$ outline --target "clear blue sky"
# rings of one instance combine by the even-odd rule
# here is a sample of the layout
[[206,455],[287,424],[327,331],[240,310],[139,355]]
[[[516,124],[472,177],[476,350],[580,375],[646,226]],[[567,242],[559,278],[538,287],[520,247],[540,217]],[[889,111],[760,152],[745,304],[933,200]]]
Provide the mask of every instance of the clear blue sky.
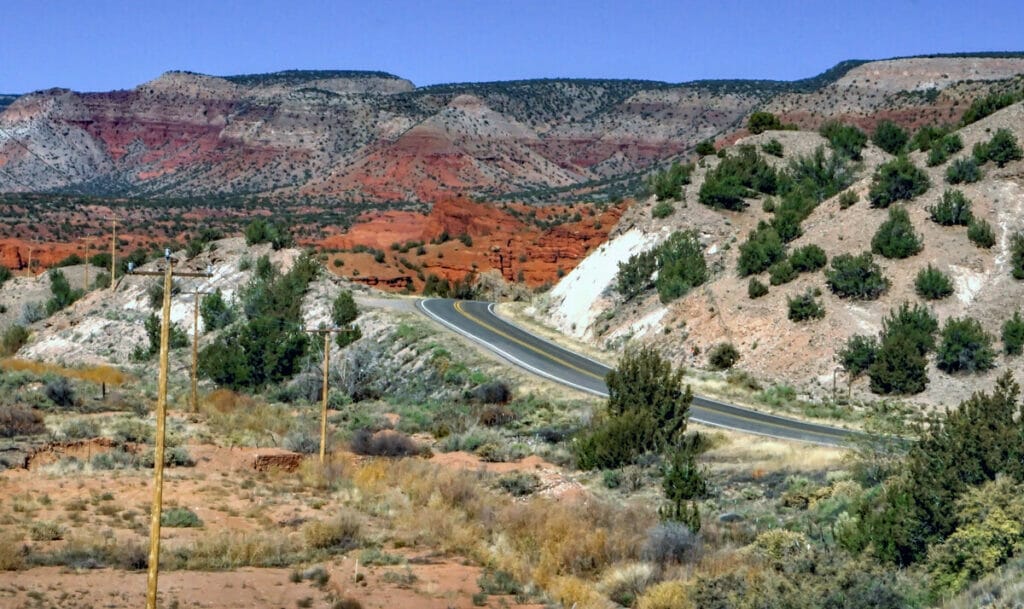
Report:
[[869,59],[928,53],[1024,50],[1024,0],[847,0],[843,1],[651,0],[463,0],[444,2],[402,0],[329,1],[325,0],[4,0],[0,5],[0,92],[20,93],[56,86],[91,92],[133,87],[173,68],[220,75],[298,68],[383,70],[409,79],[418,84],[552,77],[642,78],[676,82],[706,78],[752,78],[793,79],[812,76],[847,58]]

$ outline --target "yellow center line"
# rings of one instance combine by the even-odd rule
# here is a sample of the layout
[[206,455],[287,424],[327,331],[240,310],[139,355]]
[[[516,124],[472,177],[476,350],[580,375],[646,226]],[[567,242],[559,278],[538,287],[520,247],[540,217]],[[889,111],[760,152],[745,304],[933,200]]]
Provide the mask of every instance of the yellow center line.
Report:
[[[547,359],[585,375],[603,381],[603,377],[565,361],[539,348],[513,336],[469,313],[462,307],[462,302],[456,301],[453,308],[464,317],[496,334],[533,352]],[[697,407],[719,416],[732,419],[736,419],[788,431],[792,433],[804,432],[842,438],[845,434],[840,430],[836,430],[826,427],[814,430],[799,430],[781,423],[763,420],[752,416],[716,410],[712,407],[693,404],[693,407]]]
[[490,331],[527,349],[547,359],[585,375],[599,380],[604,381],[604,377],[574,365],[556,357],[548,352],[515,337],[510,335],[465,311],[461,302],[455,302],[454,307],[458,313]]

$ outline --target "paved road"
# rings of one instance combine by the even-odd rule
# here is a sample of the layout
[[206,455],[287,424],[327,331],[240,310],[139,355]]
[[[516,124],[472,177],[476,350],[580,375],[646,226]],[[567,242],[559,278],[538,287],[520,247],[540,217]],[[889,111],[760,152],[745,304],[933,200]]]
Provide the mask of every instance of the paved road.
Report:
[[[493,303],[474,301],[459,301],[448,299],[424,299],[417,302],[417,309],[449,329],[480,344],[511,362],[545,378],[599,396],[608,397],[607,388],[604,379],[610,369],[602,364],[554,344],[504,320],[494,313]],[[847,430],[772,415],[695,395],[690,414],[691,420],[710,425],[761,435],[824,445],[841,446],[857,434]]]

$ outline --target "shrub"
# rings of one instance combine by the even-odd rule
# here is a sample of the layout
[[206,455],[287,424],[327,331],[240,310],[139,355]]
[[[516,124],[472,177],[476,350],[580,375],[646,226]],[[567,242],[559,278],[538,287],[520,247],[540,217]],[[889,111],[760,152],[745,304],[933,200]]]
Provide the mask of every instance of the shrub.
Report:
[[728,342],[724,342],[716,345],[708,352],[708,358],[710,366],[717,370],[725,370],[731,368],[739,360],[740,356],[739,352],[733,344]]
[[897,333],[884,337],[868,370],[871,391],[878,394],[918,394],[926,388],[928,381],[925,358],[912,339],[902,334]]
[[258,218],[249,223],[245,228],[244,233],[247,245],[253,245],[261,243],[271,243],[273,249],[277,250],[288,247],[292,244],[292,238],[287,229],[274,223],[267,222],[265,219]]
[[658,276],[655,285],[662,303],[668,303],[686,294],[690,289],[706,282],[708,274],[702,248],[695,231],[674,232],[669,238],[658,247],[655,253],[657,262]]
[[627,301],[653,287],[652,277],[657,268],[657,257],[653,250],[632,255],[626,262],[619,262],[616,277],[616,291],[623,295]]
[[878,123],[872,136],[872,140],[875,145],[892,155],[897,155],[904,151],[909,139],[908,133],[890,120],[883,120]]
[[943,194],[938,204],[927,208],[931,218],[936,223],[943,226],[950,226],[957,225],[968,226],[974,218],[971,209],[972,205],[970,200],[966,198],[962,191],[953,189],[946,189]]
[[990,224],[985,219],[974,219],[968,226],[967,236],[977,246],[985,249],[989,249],[995,245],[995,234]]
[[699,142],[696,146],[695,151],[699,156],[703,156],[714,155],[716,152],[713,139],[707,139]]
[[707,173],[699,192],[699,201],[707,206],[735,211],[741,211],[748,206],[744,199],[757,195],[755,193],[775,194],[778,187],[778,173],[756,151],[752,146],[739,146],[735,155],[729,155],[722,159],[716,167]]
[[1016,102],[1020,98],[1012,93],[1005,93],[993,92],[982,97],[974,99],[961,118],[961,125],[967,125],[977,121],[991,114]]
[[872,207],[885,208],[899,200],[910,200],[927,191],[930,185],[930,181],[926,173],[917,167],[905,156],[901,156],[893,160],[883,164],[875,171],[869,191],[869,200]]
[[1020,232],[1016,232],[1010,238],[1010,249],[1011,257],[1010,261],[1011,267],[1011,273],[1014,278],[1020,280],[1024,280],[1024,233]]
[[474,400],[484,404],[506,404],[512,399],[512,393],[511,389],[507,383],[503,381],[491,381],[482,384],[473,389],[472,394]]
[[752,134],[759,134],[769,130],[781,130],[783,127],[777,116],[772,113],[765,111],[754,111],[748,119],[747,128]]
[[416,443],[404,433],[388,430],[375,433],[367,429],[360,429],[354,433],[351,443],[351,450],[357,454],[369,456],[404,457],[418,454],[420,450]]
[[541,482],[539,478],[534,474],[527,472],[512,472],[498,478],[497,483],[500,488],[514,497],[522,497],[530,495],[534,493],[540,488]]
[[783,243],[777,231],[769,226],[763,225],[750,233],[747,240],[739,246],[739,255],[737,263],[738,274],[743,277],[762,272],[778,261],[784,258]]
[[838,353],[838,360],[844,371],[852,378],[856,378],[868,371],[877,356],[878,342],[874,337],[862,335],[853,335],[847,341],[845,345]]
[[18,324],[14,324],[5,329],[0,340],[0,350],[4,356],[14,355],[22,346],[27,343],[29,336],[28,330],[23,326]]
[[847,209],[853,205],[859,200],[859,196],[852,190],[848,190],[843,192],[838,198],[838,202],[841,210]]
[[1024,318],[1022,318],[1019,311],[1015,311],[1013,317],[1004,322],[1001,331],[1001,338],[1005,353],[1012,356],[1021,354],[1024,349]]
[[10,269],[4,265],[0,265],[0,286],[1,286],[12,277],[12,273]]
[[950,131],[950,128],[945,126],[924,125],[915,132],[909,143],[908,148],[911,150],[919,150],[923,152],[929,151],[931,147]]
[[51,284],[51,297],[46,303],[45,307],[47,315],[52,315],[68,306],[76,301],[84,295],[84,291],[80,289],[72,289],[63,273],[59,270],[50,271],[49,276]]
[[66,439],[73,440],[90,439],[100,436],[100,427],[94,420],[78,418],[65,421],[61,429],[63,435]]
[[220,287],[213,292],[204,296],[201,301],[200,306],[200,314],[203,320],[204,330],[207,332],[228,327],[235,319],[235,311],[225,302]]
[[814,272],[824,267],[827,263],[827,257],[822,248],[814,244],[809,244],[794,250],[788,259],[794,270],[801,273],[806,272]]
[[793,298],[787,298],[788,306],[788,318],[792,321],[797,322],[820,319],[825,316],[825,310],[823,305],[819,302],[811,291],[808,291]]
[[522,593],[522,586],[517,582],[512,574],[507,571],[486,569],[481,574],[478,579],[477,584],[482,592],[489,595],[517,595]]
[[692,394],[688,386],[684,391],[682,384],[683,370],[673,370],[670,362],[664,359],[652,348],[645,347],[639,350],[629,349],[622,358],[617,368],[609,372],[606,378],[609,395],[605,417],[599,417],[578,436],[573,446],[578,466],[583,469],[604,469],[615,468],[632,463],[640,454],[662,450],[680,438],[685,431]]
[[68,408],[75,405],[76,399],[74,388],[69,380],[65,377],[57,377],[47,382],[44,388],[44,393],[49,400],[59,407]]
[[701,525],[700,515],[696,500],[704,497],[707,493],[706,475],[696,464],[697,443],[689,438],[679,443],[667,453],[663,469],[662,488],[667,502],[659,510],[659,515],[665,520],[684,523],[692,532],[699,532]]
[[935,348],[935,334],[938,329],[938,320],[926,306],[916,304],[912,306],[905,301],[896,309],[890,310],[889,314],[882,320],[882,340],[888,337],[898,335],[908,338],[922,356],[926,354]]
[[855,126],[843,124],[837,121],[826,121],[819,129],[820,134],[827,139],[835,152],[855,161],[862,160],[861,151],[867,143],[867,136]]
[[312,521],[305,524],[302,528],[302,536],[307,548],[316,550],[323,549],[334,551],[344,551],[356,545],[361,534],[362,526],[356,515],[346,511],[329,521]]
[[784,154],[783,145],[778,140],[773,138],[762,145],[762,151],[770,155],[781,158]]
[[948,373],[983,371],[994,367],[995,352],[992,347],[992,337],[987,334],[975,318],[947,318],[941,333],[941,342],[936,353],[936,364],[938,368]]
[[768,269],[770,284],[774,286],[781,285],[789,282],[796,278],[798,274],[789,261],[784,259],[774,264]]
[[971,157],[962,157],[953,161],[946,170],[945,179],[949,184],[972,183],[979,181],[982,176],[977,161]]
[[47,429],[45,425],[43,416],[38,412],[26,406],[18,404],[11,405],[0,405],[0,437],[7,438],[20,436],[39,435],[46,433]]
[[756,299],[768,294],[769,290],[767,286],[761,282],[756,278],[752,277],[748,283],[748,297],[752,299]]
[[943,163],[953,154],[962,150],[963,146],[962,140],[958,134],[952,133],[944,136],[932,145],[927,160],[927,165],[931,167],[939,165]]
[[909,257],[921,251],[923,244],[920,237],[914,230],[907,211],[901,207],[891,207],[887,219],[878,228],[872,239],[872,252],[891,259],[900,259]]
[[172,507],[164,510],[161,514],[161,526],[172,528],[201,528],[203,523],[196,513],[187,508],[179,507]]
[[29,537],[34,541],[55,541],[63,539],[65,531],[61,525],[55,522],[47,521],[38,521],[32,523],[29,528]]
[[915,291],[921,297],[930,300],[937,300],[945,298],[954,292],[951,279],[943,272],[929,264],[927,267],[919,271],[915,279]]
[[883,276],[881,269],[874,261],[870,252],[865,252],[859,255],[843,254],[833,257],[830,269],[826,271],[827,284],[831,291],[841,297],[868,300],[876,299],[887,290],[890,284],[889,280]]
[[664,219],[671,215],[675,209],[671,202],[666,200],[658,202],[654,207],[652,211],[652,217],[656,219]]
[[297,429],[288,433],[283,440],[283,447],[287,450],[297,453],[306,455],[315,454],[319,451],[320,436],[311,429]]
[[693,532],[683,523],[672,521],[666,521],[658,524],[649,529],[641,553],[643,559],[660,565],[679,564],[695,560],[698,556],[702,545],[699,536]]
[[689,164],[684,165],[675,162],[666,170],[649,175],[647,186],[650,193],[655,195],[657,201],[664,202],[682,199],[682,186],[690,183],[693,166]]
[[1018,160],[1024,157],[1024,153],[1012,132],[1004,128],[1000,128],[987,143],[978,142],[973,149],[972,154],[976,162],[983,163],[993,161],[1001,168],[1011,161]]

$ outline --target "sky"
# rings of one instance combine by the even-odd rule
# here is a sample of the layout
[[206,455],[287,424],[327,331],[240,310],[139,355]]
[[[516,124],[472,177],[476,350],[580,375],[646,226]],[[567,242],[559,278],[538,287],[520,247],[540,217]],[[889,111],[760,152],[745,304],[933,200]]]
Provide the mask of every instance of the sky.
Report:
[[173,69],[220,75],[268,72],[286,69],[351,69],[388,71],[418,84],[562,77],[647,79],[674,82],[711,78],[758,78],[790,80],[813,76],[846,59],[875,59],[922,54],[979,51],[1024,51],[1024,3],[1020,0],[821,0],[817,1],[677,0],[453,0],[446,2],[423,0],[275,0],[3,0],[0,4],[0,93],[22,93],[56,86],[91,92],[131,88]]

